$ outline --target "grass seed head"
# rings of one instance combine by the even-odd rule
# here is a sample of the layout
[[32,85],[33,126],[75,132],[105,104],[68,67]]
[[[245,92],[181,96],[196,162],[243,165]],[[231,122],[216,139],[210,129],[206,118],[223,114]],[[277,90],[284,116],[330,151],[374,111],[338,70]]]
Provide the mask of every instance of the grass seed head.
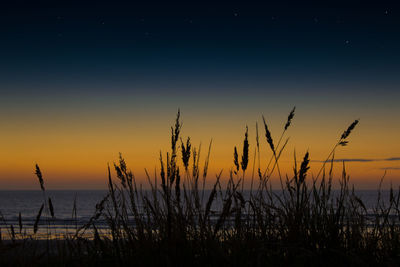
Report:
[[236,173],[239,169],[238,154],[236,146],[234,148],[234,163],[236,167]]
[[358,124],[359,120],[355,120],[347,129],[347,130],[344,131],[340,139],[343,140],[347,138],[348,138],[348,137],[357,124]]
[[243,147],[243,151],[241,165],[243,171],[245,171],[248,165],[249,157],[249,151],[248,134],[248,127],[246,126],[245,138],[244,140]]
[[265,120],[264,116],[261,118],[263,118],[263,122],[265,127],[266,135],[265,133],[267,141],[272,151],[275,153],[275,149],[273,141],[271,134],[271,133],[268,128],[268,126]]
[[296,107],[294,107],[288,116],[287,121],[285,125],[284,130],[286,131],[291,124],[291,122],[295,114],[295,111]]
[[35,170],[36,168],[35,173],[38,178],[40,185],[42,191],[45,191],[44,184],[43,176],[42,175],[41,171],[38,165],[38,163],[37,165],[36,163]]

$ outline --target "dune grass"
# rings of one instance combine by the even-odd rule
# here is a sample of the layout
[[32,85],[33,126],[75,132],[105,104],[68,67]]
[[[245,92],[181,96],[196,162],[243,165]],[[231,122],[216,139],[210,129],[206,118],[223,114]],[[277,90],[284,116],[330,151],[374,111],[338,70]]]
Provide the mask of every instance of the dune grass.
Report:
[[[374,210],[368,210],[354,188],[350,186],[344,163],[341,177],[334,177],[333,170],[335,150],[348,144],[348,139],[358,122],[354,121],[338,139],[315,177],[309,174],[310,155],[307,151],[300,162],[294,157],[292,174],[282,174],[279,165],[279,160],[288,142],[285,136],[296,113],[293,108],[284,125],[279,140],[275,144],[267,123],[263,117],[266,141],[271,151],[271,159],[267,162],[260,162],[260,138],[257,125],[253,158],[250,158],[248,130],[246,126],[242,150],[234,147],[233,166],[228,174],[218,173],[216,177],[208,178],[208,166],[210,158],[211,142],[203,160],[200,156],[201,149],[193,146],[189,138],[181,138],[181,124],[179,111],[171,132],[171,148],[166,154],[160,153],[160,171],[151,175],[146,169],[148,191],[139,183],[121,155],[116,163],[108,167],[108,194],[97,204],[95,214],[85,225],[76,228],[75,234],[58,238],[51,238],[52,234],[49,226],[46,239],[40,241],[37,237],[38,223],[43,212],[47,212],[48,218],[54,218],[54,210],[51,199],[46,197],[44,182],[39,166],[36,165],[36,172],[43,195],[43,204],[38,213],[33,231],[26,233],[21,218],[17,232],[12,224],[8,226],[11,240],[0,244],[0,265],[26,265],[71,266],[90,265],[185,266],[277,266],[331,266],[336,265],[351,266],[400,265],[400,211],[399,207],[400,193],[391,189],[389,199],[384,202],[379,193]],[[280,180],[280,188],[272,188],[270,180],[275,173]],[[99,219],[107,221],[107,232],[101,231],[98,224]],[[340,190],[332,190],[333,179],[340,179]],[[207,178],[215,182],[210,190],[205,187]],[[244,181],[250,179],[250,188],[245,190]]]

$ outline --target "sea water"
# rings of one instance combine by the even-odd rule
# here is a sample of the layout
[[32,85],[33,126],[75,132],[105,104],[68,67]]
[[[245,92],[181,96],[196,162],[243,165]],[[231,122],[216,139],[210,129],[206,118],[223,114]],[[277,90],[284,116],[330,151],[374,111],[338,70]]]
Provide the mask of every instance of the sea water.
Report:
[[[54,233],[62,234],[65,233],[73,233],[82,226],[86,224],[94,214],[96,209],[96,204],[100,202],[107,194],[107,190],[48,190],[44,195],[42,191],[19,191],[0,191],[0,226],[3,237],[10,233],[10,226],[13,225],[15,232],[19,233],[19,214],[20,212],[24,231],[28,234],[32,233],[34,224],[41,206],[45,201],[47,206],[43,211],[38,226],[38,233],[46,234],[49,228]],[[355,193],[360,197],[366,206],[369,213],[372,213],[377,201],[378,195],[378,190],[362,190]],[[390,190],[381,190],[381,198],[387,203],[389,199]],[[51,198],[54,209],[54,218],[49,215],[48,208],[48,198]],[[106,229],[106,222],[100,218],[100,220],[96,221],[96,226],[100,229]],[[206,201],[210,191],[205,191],[204,198]],[[76,215],[75,217],[74,202],[76,203]],[[245,191],[244,196],[248,195],[248,191]],[[218,211],[217,206],[212,207]],[[217,205],[222,202],[216,201]]]

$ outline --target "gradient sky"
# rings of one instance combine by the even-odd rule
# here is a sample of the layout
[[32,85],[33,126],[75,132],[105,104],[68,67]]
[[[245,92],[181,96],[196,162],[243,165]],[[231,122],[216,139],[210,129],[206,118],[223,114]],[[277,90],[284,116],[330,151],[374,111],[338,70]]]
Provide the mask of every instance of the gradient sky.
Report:
[[[297,106],[296,116],[288,134],[291,138],[281,164],[286,173],[291,171],[294,149],[300,159],[308,149],[313,162],[311,172],[316,173],[337,139],[353,120],[360,118],[360,123],[350,137],[350,146],[338,149],[337,159],[347,159],[347,168],[353,182],[361,188],[376,188],[386,168],[386,181],[400,186],[399,98],[400,72],[400,7],[393,1],[359,1],[306,3],[302,1],[270,1],[252,3],[248,1],[214,2],[196,1],[177,4],[168,1],[139,3],[62,1],[14,1],[13,7],[3,3],[0,9],[0,145],[0,189],[38,189],[33,164],[40,164],[48,189],[91,188],[104,188],[106,184],[106,165],[116,160],[120,151],[138,178],[143,178],[143,169],[155,170],[160,149],[166,151],[170,139],[169,134],[178,108],[182,110],[183,136],[190,136],[195,144],[201,143],[204,149],[213,138],[210,168],[211,178],[222,168],[226,176],[232,165],[233,146],[242,144],[245,126],[249,125],[250,151],[254,151],[255,124],[264,114],[269,124],[274,138],[278,138],[291,107]],[[263,159],[271,156],[263,139]]]

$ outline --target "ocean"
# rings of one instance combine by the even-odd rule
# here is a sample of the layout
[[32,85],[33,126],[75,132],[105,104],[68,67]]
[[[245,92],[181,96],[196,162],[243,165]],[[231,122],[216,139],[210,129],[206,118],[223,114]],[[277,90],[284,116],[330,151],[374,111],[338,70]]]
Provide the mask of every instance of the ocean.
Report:
[[[49,225],[54,233],[63,234],[74,233],[77,228],[87,223],[94,214],[96,208],[96,204],[104,198],[107,194],[107,190],[48,190],[46,193],[46,205],[48,205],[48,198],[51,198],[54,208],[54,213],[55,217],[51,218],[44,208],[41,218],[39,222],[38,233],[45,234]],[[21,213],[23,228],[28,234],[32,232],[33,226],[40,208],[44,201],[44,196],[42,191],[0,191],[0,226],[3,237],[10,233],[10,226],[14,225],[15,231],[19,232],[19,213]],[[367,208],[368,212],[372,214],[378,195],[377,190],[361,190],[356,193],[362,200]],[[389,190],[382,190],[381,195],[383,200],[387,202],[390,194]],[[100,229],[106,229],[106,223],[100,220],[95,224]],[[74,199],[76,199],[76,219],[73,214]],[[205,193],[206,198],[209,191]]]
[[[54,209],[54,218],[51,218],[44,208],[39,224],[38,233],[44,234],[49,223],[53,231],[60,234],[67,233],[73,233],[78,228],[88,222],[91,216],[94,214],[96,205],[107,194],[107,190],[46,190],[46,205],[48,205],[48,198],[51,198]],[[21,213],[23,227],[28,233],[32,232],[33,226],[40,208],[44,201],[44,196],[42,191],[24,191],[0,191],[0,211],[2,216],[0,225],[3,236],[9,234],[9,228],[12,224],[17,230],[19,227],[19,213]],[[76,216],[75,218],[73,210],[75,198],[76,200]]]

